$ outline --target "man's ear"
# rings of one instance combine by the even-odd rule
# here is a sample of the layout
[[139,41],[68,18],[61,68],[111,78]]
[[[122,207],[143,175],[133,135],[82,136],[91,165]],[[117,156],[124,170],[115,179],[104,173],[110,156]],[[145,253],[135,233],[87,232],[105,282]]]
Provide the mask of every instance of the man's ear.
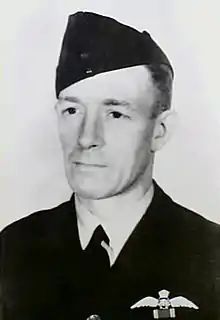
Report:
[[175,111],[171,110],[167,110],[160,114],[155,121],[155,125],[152,139],[151,148],[151,152],[155,152],[159,150],[164,146],[171,136],[172,133],[174,128],[174,123],[176,118],[176,114]]

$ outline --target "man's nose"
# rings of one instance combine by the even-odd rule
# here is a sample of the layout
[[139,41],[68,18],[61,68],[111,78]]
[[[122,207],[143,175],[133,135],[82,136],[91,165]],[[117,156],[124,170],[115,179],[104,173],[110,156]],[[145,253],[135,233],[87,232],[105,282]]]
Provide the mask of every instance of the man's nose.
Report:
[[81,125],[78,143],[82,149],[89,149],[98,147],[102,146],[104,142],[103,139],[103,133],[102,126],[100,122],[100,119],[90,119],[89,117],[85,117]]

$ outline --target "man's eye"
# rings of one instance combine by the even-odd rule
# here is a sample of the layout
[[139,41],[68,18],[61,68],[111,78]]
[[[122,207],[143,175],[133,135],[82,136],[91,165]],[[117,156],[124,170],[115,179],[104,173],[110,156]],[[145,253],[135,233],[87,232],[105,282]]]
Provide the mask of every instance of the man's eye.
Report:
[[70,108],[66,108],[65,111],[64,109],[62,113],[65,114],[67,113],[68,114],[72,115],[76,113],[76,108],[72,107],[68,107]]
[[114,111],[109,114],[113,117],[113,118],[118,119],[122,117],[124,117],[126,116],[121,113],[117,111]]

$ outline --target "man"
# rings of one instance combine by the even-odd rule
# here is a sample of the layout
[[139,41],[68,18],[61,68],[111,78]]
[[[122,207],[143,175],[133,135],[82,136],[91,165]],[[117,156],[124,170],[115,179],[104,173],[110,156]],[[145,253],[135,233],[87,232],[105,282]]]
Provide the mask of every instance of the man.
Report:
[[220,227],[173,202],[160,188],[152,178],[155,152],[163,146],[168,136],[173,74],[173,70],[167,57],[146,31],[142,33],[110,18],[87,12],[79,12],[70,16],[64,37],[56,77],[56,85],[58,124],[68,182],[73,191],[71,199],[55,208],[35,213],[5,228],[1,234],[1,319],[13,320],[52,319],[127,319],[175,318],[180,319],[220,319]]

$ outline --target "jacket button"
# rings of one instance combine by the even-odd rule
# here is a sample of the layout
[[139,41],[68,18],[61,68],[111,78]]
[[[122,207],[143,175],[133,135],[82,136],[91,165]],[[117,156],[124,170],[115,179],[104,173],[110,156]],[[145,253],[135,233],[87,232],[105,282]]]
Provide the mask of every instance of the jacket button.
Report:
[[91,315],[85,320],[101,320],[101,318],[97,315]]

